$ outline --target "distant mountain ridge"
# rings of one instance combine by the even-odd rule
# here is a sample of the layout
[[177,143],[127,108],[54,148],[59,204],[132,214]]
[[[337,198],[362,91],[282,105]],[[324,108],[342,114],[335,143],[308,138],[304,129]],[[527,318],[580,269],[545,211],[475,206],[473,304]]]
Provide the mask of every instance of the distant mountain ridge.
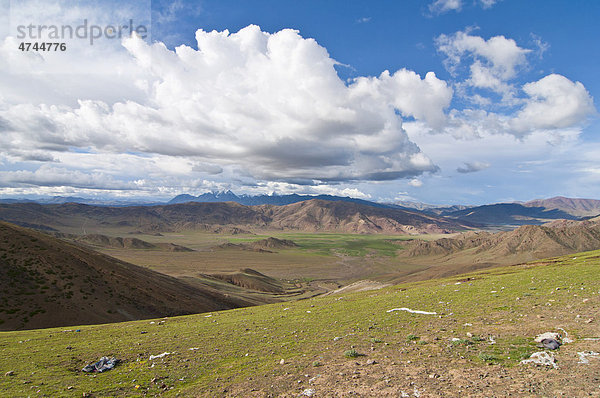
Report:
[[405,208],[391,204],[386,204],[355,198],[330,195],[301,195],[297,194],[279,195],[258,195],[254,196],[246,195],[237,195],[230,190],[228,191],[206,193],[196,196],[185,194],[179,195],[170,200],[167,204],[175,204],[193,202],[204,202],[208,203],[223,202],[235,202],[246,206],[271,205],[282,206],[315,199],[320,200],[356,203],[375,207],[390,208]]
[[242,226],[244,230],[261,229],[292,230],[311,232],[380,233],[401,233],[405,234],[440,233],[467,229],[468,226],[458,221],[446,219],[438,216],[395,208],[376,207],[357,203],[314,199],[281,206],[271,205],[247,206],[232,202],[216,203],[189,203],[153,206],[116,207],[94,206],[72,203],[57,205],[43,205],[32,203],[8,204],[0,204],[0,220],[16,223],[25,223],[69,232],[75,230],[82,234],[94,233],[94,227],[104,228],[108,226],[126,228],[147,233],[189,230],[215,230],[214,226]]
[[580,218],[558,209],[549,209],[539,206],[535,207],[517,203],[501,203],[467,208],[460,210],[442,210],[440,215],[465,222],[469,222],[487,226],[502,225],[510,226],[529,225],[540,225],[550,221],[559,219],[576,220]]
[[578,217],[592,217],[600,215],[600,200],[590,199],[570,198],[559,196],[551,198],[534,200],[524,203],[525,206],[532,207],[543,207],[550,210],[554,209],[559,210]]
[[[281,207],[314,200],[368,206],[372,208],[401,210],[419,214],[426,217],[440,217],[482,228],[513,228],[525,224],[540,225],[557,219],[577,220],[600,215],[600,200],[559,197],[533,200],[528,202],[496,203],[477,206],[455,205],[433,205],[411,201],[398,201],[394,203],[381,203],[357,198],[328,195],[302,195],[298,194],[280,195],[238,195],[230,191],[204,193],[197,196],[186,194],[179,195],[170,200],[166,205],[193,203],[234,203],[245,206],[257,207],[264,206],[274,206]],[[139,203],[115,200],[107,202],[100,200],[75,197],[48,197],[40,199],[0,199],[0,205],[32,204],[53,204],[57,205],[82,204],[112,208],[120,207],[130,209],[134,208],[164,206],[166,203]],[[40,229],[51,225],[32,218],[18,219],[10,220],[19,225]],[[207,227],[207,231],[220,223],[208,222],[213,227]]]
[[136,200],[98,199],[78,197],[76,196],[53,196],[51,197],[39,197],[34,199],[30,198],[0,198],[0,204],[28,203],[49,204],[56,204],[75,203],[102,206],[135,206],[133,205],[142,206],[149,206],[159,204],[163,204],[163,202],[154,201]]

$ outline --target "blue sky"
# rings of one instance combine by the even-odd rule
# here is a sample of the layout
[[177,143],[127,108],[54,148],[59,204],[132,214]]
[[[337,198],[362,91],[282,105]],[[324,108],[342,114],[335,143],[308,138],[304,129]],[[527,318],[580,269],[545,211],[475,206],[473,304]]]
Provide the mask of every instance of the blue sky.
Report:
[[[411,200],[442,204],[478,204],[556,196],[600,198],[600,128],[595,101],[600,90],[597,74],[600,54],[599,1],[436,0],[374,1],[142,1],[129,3],[72,1],[45,2],[43,14],[38,2],[1,3],[6,10],[0,64],[0,197],[47,195],[166,199],[180,193],[200,194],[207,191],[229,189],[239,193],[328,193],[385,201]],[[68,51],[54,54],[17,51],[16,25],[79,25],[84,19],[103,27],[131,19],[148,26],[152,38],[99,39],[92,47],[84,40],[67,40]]]

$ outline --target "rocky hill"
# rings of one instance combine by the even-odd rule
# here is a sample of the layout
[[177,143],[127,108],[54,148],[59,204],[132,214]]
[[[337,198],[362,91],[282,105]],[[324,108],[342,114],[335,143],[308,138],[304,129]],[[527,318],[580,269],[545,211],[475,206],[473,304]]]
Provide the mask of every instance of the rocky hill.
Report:
[[465,224],[439,217],[426,215],[415,211],[396,209],[379,208],[352,203],[334,202],[318,200],[312,200],[284,206],[260,206],[264,215],[270,219],[269,226],[274,228],[315,232],[373,233],[400,233],[405,234],[442,233],[465,228]]
[[179,315],[234,308],[250,304],[243,300],[225,295],[214,289],[193,287],[174,278],[97,253],[83,247],[69,243],[51,236],[0,221],[0,325],[0,330],[7,330],[114,322],[155,317]]
[[404,245],[407,249],[400,255],[406,258],[425,259],[449,270],[453,267],[455,272],[463,266],[474,267],[480,267],[515,264],[545,258],[592,250],[600,249],[600,218],[586,221],[572,221],[566,220],[556,221],[542,226],[526,225],[511,231],[494,233],[484,232],[472,232],[464,233],[452,238],[444,238],[433,241],[416,240]]
[[246,268],[236,272],[211,274],[207,276],[219,279],[231,284],[247,289],[276,294],[283,294],[286,292],[286,288],[281,281],[276,280],[250,268]]
[[137,238],[127,237],[112,237],[100,234],[77,235],[71,234],[55,233],[54,236],[71,241],[95,247],[132,249],[149,250],[163,250],[177,252],[186,252],[193,251],[192,249],[179,245],[167,242],[161,243],[151,243]]

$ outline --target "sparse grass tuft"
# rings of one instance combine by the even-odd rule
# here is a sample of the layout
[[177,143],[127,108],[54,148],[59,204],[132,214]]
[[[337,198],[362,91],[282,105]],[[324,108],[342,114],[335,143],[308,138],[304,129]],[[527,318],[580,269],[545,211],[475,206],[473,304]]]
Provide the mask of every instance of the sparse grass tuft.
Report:
[[358,353],[355,349],[349,349],[351,350],[347,350],[344,352],[344,356],[348,358],[356,358],[363,355],[363,354]]
[[472,345],[473,343],[471,340],[467,339],[460,339],[456,340],[452,340],[452,344],[456,346],[463,345],[463,346]]
[[416,341],[420,339],[420,337],[413,334],[410,334],[406,336],[406,340],[409,342]]
[[496,361],[499,359],[495,356],[490,354],[484,353],[480,353],[478,356],[479,359],[485,362],[489,362]]

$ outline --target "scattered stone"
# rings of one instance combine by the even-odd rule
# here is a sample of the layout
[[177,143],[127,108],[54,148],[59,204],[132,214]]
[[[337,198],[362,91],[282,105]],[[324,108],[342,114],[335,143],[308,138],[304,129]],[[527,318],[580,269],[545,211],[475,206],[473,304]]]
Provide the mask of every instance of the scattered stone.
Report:
[[316,392],[314,389],[310,388],[306,389],[301,393],[301,397],[302,396],[312,397]]
[[376,360],[370,359],[366,361],[366,365],[373,365],[379,363]]
[[113,357],[111,358],[105,356],[96,362],[87,365],[81,370],[84,372],[88,372],[99,373],[107,371],[112,369],[121,361]]
[[469,332],[467,332],[466,335],[468,338],[472,338],[473,336],[473,334]]
[[437,313],[435,312],[430,312],[418,310],[414,310],[404,307],[400,308],[396,308],[385,311],[389,313],[391,312],[398,311],[405,311],[411,313],[417,314],[432,315],[437,315]]
[[155,355],[150,355],[149,360],[151,361],[155,359],[159,359],[164,357],[170,354],[169,352],[163,352],[163,353]]
[[580,364],[589,364],[589,359],[586,358],[589,357],[595,357],[600,356],[600,353],[591,351],[586,351],[588,352],[580,352],[576,353],[578,354],[580,360],[577,362]]
[[333,341],[338,341],[342,339],[342,337],[337,336],[335,337],[334,337]]
[[556,369],[558,368],[554,356],[544,351],[532,353],[529,359],[523,360],[519,363],[523,364],[527,364],[531,363],[548,366],[552,366]]
[[13,376],[15,375],[14,371],[7,371],[5,374],[5,376]]
[[559,348],[561,344],[560,342],[554,339],[544,339],[541,341],[541,345],[545,348],[552,350],[555,350]]
[[281,359],[279,363],[280,365],[284,365],[285,364],[285,360],[283,359]]

